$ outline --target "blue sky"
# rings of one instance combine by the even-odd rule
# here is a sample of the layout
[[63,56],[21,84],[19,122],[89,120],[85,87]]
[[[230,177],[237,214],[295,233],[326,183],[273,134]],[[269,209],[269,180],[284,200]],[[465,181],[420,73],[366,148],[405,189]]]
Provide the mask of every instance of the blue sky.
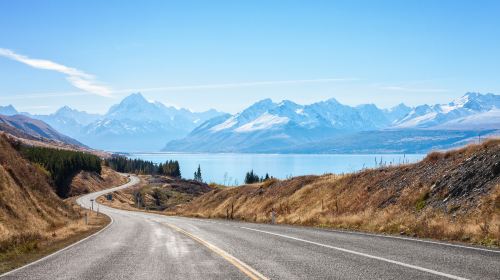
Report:
[[0,1],[0,105],[12,104],[21,110],[38,113],[51,112],[64,105],[91,112],[105,112],[110,106],[132,92],[141,91],[147,98],[197,111],[213,108],[229,112],[236,112],[258,100],[269,97],[276,101],[287,99],[306,104],[333,97],[346,104],[374,103],[381,107],[388,107],[402,102],[412,105],[424,103],[443,103],[471,91],[500,93],[500,1],[104,1]]

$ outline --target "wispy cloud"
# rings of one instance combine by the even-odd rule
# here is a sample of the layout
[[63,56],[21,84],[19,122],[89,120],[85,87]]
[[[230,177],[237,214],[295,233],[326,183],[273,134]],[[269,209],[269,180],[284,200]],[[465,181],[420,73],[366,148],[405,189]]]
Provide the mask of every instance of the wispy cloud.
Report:
[[66,78],[73,86],[86,92],[108,97],[111,95],[112,91],[110,88],[97,82],[94,76],[77,69],[73,68],[49,60],[41,59],[35,59],[16,53],[13,51],[8,49],[0,48],[0,56],[2,56],[25,64],[34,68],[55,71],[66,75]]
[[[320,79],[312,79],[290,80],[260,81],[246,82],[234,83],[214,84],[192,85],[171,86],[155,87],[151,87],[133,88],[112,90],[108,90],[109,96],[114,93],[113,97],[117,97],[116,94],[120,95],[123,94],[129,94],[133,92],[153,92],[172,91],[195,90],[215,89],[236,88],[259,86],[274,85],[299,84],[312,83],[342,82],[355,81],[359,79],[353,78],[324,78]],[[35,98],[55,97],[76,96],[83,95],[86,93],[80,92],[49,92],[45,93],[28,93],[20,95],[0,96],[0,99],[12,99]]]
[[439,88],[425,88],[413,87],[393,86],[380,86],[382,87],[378,87],[383,90],[394,91],[404,92],[419,93],[434,93],[447,92],[450,90]]

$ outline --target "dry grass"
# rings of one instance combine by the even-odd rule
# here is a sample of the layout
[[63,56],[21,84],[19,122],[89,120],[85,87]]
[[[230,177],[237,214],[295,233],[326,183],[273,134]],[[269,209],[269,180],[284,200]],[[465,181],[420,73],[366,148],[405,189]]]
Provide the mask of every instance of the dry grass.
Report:
[[479,145],[471,145],[461,149],[440,153],[431,153],[421,162],[414,164],[368,170],[342,176],[331,175],[298,177],[282,181],[275,180],[260,184],[249,185],[221,190],[217,189],[205,194],[188,204],[177,207],[173,213],[187,216],[224,218],[232,216],[236,219],[255,222],[270,222],[270,210],[274,209],[277,215],[276,222],[281,223],[330,227],[375,232],[379,232],[475,243],[500,247],[500,179],[498,170],[500,150],[500,140],[493,140]]
[[98,231],[111,222],[108,216],[102,215],[97,216],[95,213],[90,215],[86,225],[82,219],[74,221],[66,226],[58,229],[47,235],[41,235],[37,233],[28,234],[24,233],[17,236],[11,236],[11,238],[0,243],[0,274],[24,265],[34,261],[61,249]]
[[74,204],[71,200],[63,201],[53,192],[47,172],[42,168],[23,159],[4,137],[0,135],[0,272],[6,271],[42,256],[91,233],[102,227],[109,222],[107,218],[103,217],[92,219],[88,225],[84,223],[84,213],[82,209]]

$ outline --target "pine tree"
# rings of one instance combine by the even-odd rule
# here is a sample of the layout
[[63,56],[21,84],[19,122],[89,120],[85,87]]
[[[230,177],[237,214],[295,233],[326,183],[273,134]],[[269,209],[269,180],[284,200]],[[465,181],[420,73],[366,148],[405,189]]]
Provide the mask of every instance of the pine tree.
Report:
[[270,178],[270,177],[268,173],[266,173],[264,180],[265,181],[269,180]]
[[200,164],[197,169],[198,170],[194,172],[194,180],[199,182],[203,182],[201,171],[201,169]]
[[251,171],[246,173],[245,179],[245,183],[248,184],[256,183],[261,181],[261,179],[257,174],[256,175],[252,169]]

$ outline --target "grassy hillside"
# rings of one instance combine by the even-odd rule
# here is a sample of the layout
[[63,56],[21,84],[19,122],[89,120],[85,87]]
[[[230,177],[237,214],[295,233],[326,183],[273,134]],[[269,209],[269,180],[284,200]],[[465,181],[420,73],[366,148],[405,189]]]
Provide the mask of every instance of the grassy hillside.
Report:
[[171,213],[190,216],[226,218],[228,213],[236,219],[259,222],[269,222],[271,210],[275,210],[278,223],[319,226],[398,234],[479,243],[496,246],[500,246],[500,140],[491,140],[480,145],[471,145],[461,149],[442,153],[432,152],[422,161],[414,164],[365,170],[356,173],[344,175],[302,176],[282,181],[276,180],[233,188],[212,190],[189,203],[178,207]]
[[63,201],[55,193],[49,173],[40,165],[29,162],[21,156],[20,152],[13,148],[5,136],[0,135],[0,273],[11,269],[40,257],[92,233],[105,225],[109,221],[103,216],[98,217],[92,216],[88,225],[84,223],[84,213],[81,208],[67,201]]
[[41,167],[30,163],[22,158],[3,137],[0,137],[0,221],[0,237],[3,241],[11,239],[38,238],[42,236],[44,232],[49,232],[75,219],[79,218],[79,213],[61,200],[57,196],[52,190],[49,177]]

